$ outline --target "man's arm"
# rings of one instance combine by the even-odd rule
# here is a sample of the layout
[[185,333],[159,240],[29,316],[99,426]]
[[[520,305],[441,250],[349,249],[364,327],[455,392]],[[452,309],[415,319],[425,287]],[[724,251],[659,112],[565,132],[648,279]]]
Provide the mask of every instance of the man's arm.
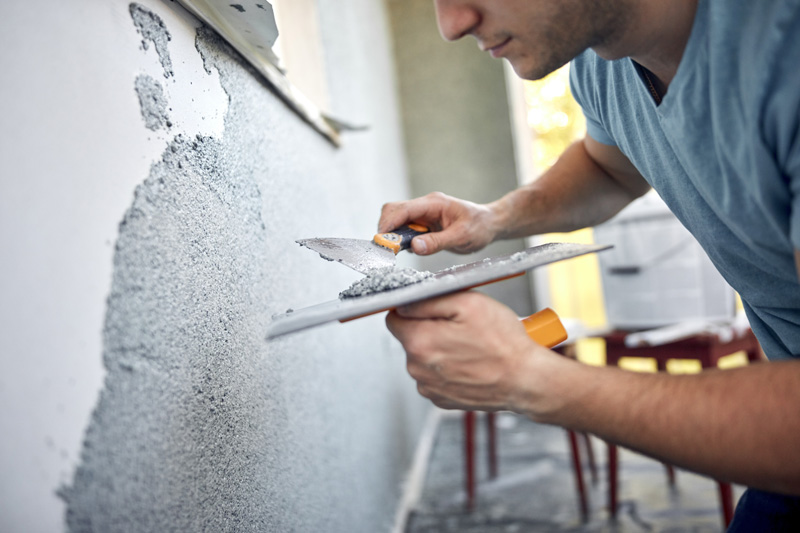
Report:
[[649,190],[650,186],[623,153],[615,146],[604,145],[588,136],[568,148],[553,167],[537,180],[512,192],[490,205],[502,222],[498,225],[505,229],[498,238],[511,238],[553,232],[566,232],[596,225],[609,219],[629,203]]
[[387,326],[406,348],[408,373],[417,381],[419,392],[444,408],[516,411],[537,421],[587,432],[670,463],[720,479],[768,490],[800,495],[800,416],[796,413],[800,400],[800,361],[756,364],[732,370],[710,370],[695,375],[641,374],[610,367],[593,367],[570,360],[531,342],[512,310],[480,293],[462,293],[401,308],[387,315]]
[[424,256],[445,249],[465,253],[478,250],[496,239],[511,238],[557,231],[562,232],[595,225],[610,218],[631,201],[649,190],[649,185],[619,149],[613,146],[604,145],[587,137],[568,148],[553,167],[534,182],[513,191],[491,204],[480,205],[460,200],[438,193],[408,201],[391,203],[384,206],[379,224],[379,231],[388,231],[409,222],[424,223],[435,230],[427,235],[416,237],[412,242],[414,252]]

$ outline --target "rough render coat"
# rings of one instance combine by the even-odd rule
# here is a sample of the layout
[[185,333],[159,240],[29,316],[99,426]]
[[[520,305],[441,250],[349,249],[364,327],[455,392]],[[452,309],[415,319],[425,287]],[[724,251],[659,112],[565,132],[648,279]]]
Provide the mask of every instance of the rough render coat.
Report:
[[[345,140],[351,147],[337,151],[292,114],[213,33],[200,29],[195,43],[209,73],[216,70],[230,102],[222,138],[176,133],[137,190],[120,224],[103,336],[106,382],[86,433],[80,463],[71,482],[58,491],[66,503],[68,531],[373,531],[389,529],[424,407],[404,373],[403,357],[378,320],[370,319],[269,343],[264,341],[265,324],[281,305],[314,303],[332,297],[353,278],[291,244],[294,238],[329,232],[362,232],[366,221],[372,226],[381,202],[404,193],[396,118],[381,100],[392,104],[391,82],[372,79],[362,57],[342,55],[351,52],[342,27],[370,17],[382,20],[382,9],[363,3],[346,9],[323,2],[320,10],[329,23],[326,38],[332,65],[349,75],[346,82],[381,91],[365,97],[371,108],[340,97],[340,109],[391,131]],[[131,15],[139,32],[157,46],[166,79],[174,75],[168,50],[169,32],[155,12],[132,4]],[[169,90],[146,97],[158,83],[141,77],[136,82],[144,127],[164,127]],[[353,205],[371,205],[374,209],[354,214]],[[357,100],[357,90],[339,88]],[[388,57],[378,57],[378,73]]]

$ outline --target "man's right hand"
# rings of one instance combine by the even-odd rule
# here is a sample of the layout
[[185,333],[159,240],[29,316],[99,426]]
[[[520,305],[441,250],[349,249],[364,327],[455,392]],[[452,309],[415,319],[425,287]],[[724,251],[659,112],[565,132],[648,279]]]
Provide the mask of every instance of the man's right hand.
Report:
[[407,223],[416,223],[428,226],[432,232],[413,238],[412,249],[418,255],[429,255],[442,250],[447,250],[459,253],[468,253],[478,251],[493,241],[500,231],[499,216],[491,207],[457,199],[435,191],[423,197],[407,201],[387,203],[383,206],[378,229],[381,233],[390,231]]

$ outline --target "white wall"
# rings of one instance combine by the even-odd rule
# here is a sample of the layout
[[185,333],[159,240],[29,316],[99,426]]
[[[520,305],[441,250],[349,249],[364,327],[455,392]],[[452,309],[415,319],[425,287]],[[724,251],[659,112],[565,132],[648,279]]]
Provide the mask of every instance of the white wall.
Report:
[[[343,118],[372,125],[369,132],[348,136],[337,150],[301,121],[232,56],[207,39],[208,74],[195,44],[196,21],[172,1],[143,0],[139,3],[164,21],[174,75],[167,78],[155,48],[143,49],[126,2],[47,1],[32,5],[5,2],[0,9],[0,97],[5,111],[0,127],[0,322],[2,329],[0,360],[0,531],[60,531],[68,501],[71,530],[173,530],[186,527],[225,530],[246,525],[263,530],[373,531],[388,528],[426,407],[405,374],[402,353],[378,317],[324,328],[267,344],[261,332],[273,313],[331,299],[355,276],[293,245],[294,239],[324,234],[359,237],[373,230],[381,203],[408,195],[386,25],[381,2],[319,2],[332,111]],[[143,73],[163,85],[172,127],[147,130],[133,83]],[[234,406],[211,410],[196,391],[204,378]],[[168,146],[177,147],[192,165],[178,169]],[[203,153],[191,151],[193,136],[201,134]],[[208,153],[216,163],[203,166]]]

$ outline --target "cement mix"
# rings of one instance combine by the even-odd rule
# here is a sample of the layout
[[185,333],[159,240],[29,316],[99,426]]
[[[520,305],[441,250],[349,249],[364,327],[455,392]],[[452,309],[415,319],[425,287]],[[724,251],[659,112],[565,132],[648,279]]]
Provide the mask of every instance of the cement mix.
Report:
[[[342,331],[267,344],[263,336],[277,303],[301,291],[322,290],[322,286],[299,279],[292,264],[279,256],[295,246],[284,232],[294,211],[284,206],[301,200],[322,211],[341,188],[344,176],[374,176],[374,170],[331,163],[336,158],[360,156],[338,152],[292,114],[215,34],[200,27],[194,44],[208,73],[216,72],[229,101],[222,138],[176,132],[139,187],[119,227],[103,334],[104,386],[85,433],[80,461],[71,482],[58,491],[66,506],[67,532],[253,531],[381,531],[394,509],[401,484],[386,481],[399,478],[405,467],[394,451],[406,431],[397,422],[383,423],[397,412],[401,390],[391,382],[402,369],[402,354],[393,352],[387,332],[362,328],[357,342]],[[163,53],[162,65],[171,65],[166,46],[170,36],[159,17],[139,5],[131,5],[131,15],[137,30]],[[360,405],[369,405],[369,412],[351,416]],[[396,354],[397,369],[386,354]],[[315,181],[306,176],[326,176]]]
[[135,88],[139,101],[142,116],[148,129],[155,131],[161,128],[170,128],[172,125],[167,112],[168,105],[163,88],[159,82],[151,77],[145,74],[137,76],[135,83]]
[[138,31],[142,37],[141,45],[144,50],[148,50],[150,43],[152,43],[158,56],[164,71],[164,77],[167,78],[174,75],[171,59],[168,50],[167,43],[171,40],[171,36],[161,18],[151,11],[136,3],[130,3],[129,8],[131,16]]
[[[238,140],[179,134],[172,139],[142,184],[137,187],[132,204],[120,224],[114,259],[114,271],[103,333],[106,382],[86,433],[81,458],[71,484],[58,490],[65,503],[68,532],[111,531],[265,531],[275,526],[275,509],[284,499],[276,487],[268,452],[280,437],[281,416],[264,397],[259,376],[269,375],[271,363],[263,357],[263,335],[266,312],[252,295],[268,292],[263,270],[266,233],[261,215],[262,198],[252,170],[242,169]],[[169,35],[158,17],[138,5],[130,6],[135,26],[165,54]],[[221,74],[238,71],[235,63],[216,60],[225,55],[215,41],[205,41],[202,33],[197,39]],[[154,106],[156,123],[164,119],[162,99],[143,106],[143,115]],[[225,124],[241,123],[242,115],[229,112]],[[139,77],[136,88],[141,97],[146,79]],[[169,56],[163,55],[163,65],[170,65]]]
[[339,294],[340,299],[354,298],[391,290],[421,282],[434,276],[431,272],[423,271],[419,271],[409,268],[401,268],[388,267],[370,270],[365,277],[353,283],[350,287]]

